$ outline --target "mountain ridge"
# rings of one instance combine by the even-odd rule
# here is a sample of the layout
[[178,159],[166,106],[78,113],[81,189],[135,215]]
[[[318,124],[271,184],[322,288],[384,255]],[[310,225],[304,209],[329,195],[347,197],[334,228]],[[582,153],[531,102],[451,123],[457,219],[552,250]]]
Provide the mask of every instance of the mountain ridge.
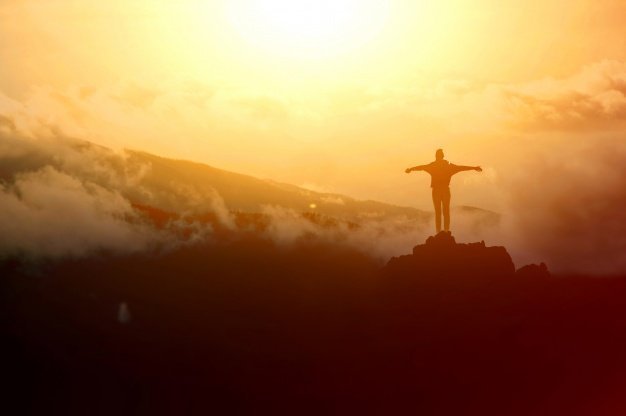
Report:
[[[243,212],[261,212],[266,206],[279,206],[299,212],[317,213],[343,220],[356,221],[360,219],[387,219],[393,217],[402,217],[424,224],[431,220],[433,213],[412,207],[402,206],[370,199],[362,200],[338,193],[319,192],[291,184],[268,179],[261,179],[251,175],[230,171],[199,162],[190,161],[183,159],[172,159],[137,150],[128,150],[134,163],[150,164],[150,172],[146,173],[146,183],[155,186],[160,183],[176,181],[185,186],[194,186],[199,192],[210,195],[213,191],[217,193],[229,210]],[[452,210],[477,216],[477,222],[489,225],[496,225],[499,221],[499,214],[482,208],[465,206],[457,206]],[[176,212],[178,207],[172,203],[154,207],[167,211]],[[148,201],[139,199],[133,199],[137,204],[155,206]]]

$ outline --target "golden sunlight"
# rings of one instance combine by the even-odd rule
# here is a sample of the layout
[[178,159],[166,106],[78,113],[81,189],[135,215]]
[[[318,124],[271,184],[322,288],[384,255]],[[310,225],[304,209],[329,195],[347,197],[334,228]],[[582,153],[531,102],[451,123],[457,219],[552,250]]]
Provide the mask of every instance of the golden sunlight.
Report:
[[389,11],[389,3],[385,0],[232,0],[228,5],[229,20],[243,38],[250,43],[273,53],[304,58],[320,58],[338,55],[358,47],[376,36],[383,27]]

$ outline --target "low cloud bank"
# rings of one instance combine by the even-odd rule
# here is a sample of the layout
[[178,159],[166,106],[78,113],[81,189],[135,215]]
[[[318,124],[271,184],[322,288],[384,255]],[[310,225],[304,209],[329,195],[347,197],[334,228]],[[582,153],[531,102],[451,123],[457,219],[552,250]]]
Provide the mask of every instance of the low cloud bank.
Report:
[[0,257],[15,256],[31,259],[49,259],[86,256],[99,253],[128,254],[143,251],[172,249],[181,245],[204,241],[211,236],[211,224],[191,223],[184,218],[195,200],[202,200],[225,227],[233,227],[232,219],[221,198],[214,193],[190,196],[188,191],[172,184],[168,189],[167,198],[180,200],[182,216],[158,229],[132,206],[136,201],[156,201],[163,196],[141,183],[151,165],[135,163],[126,152],[117,152],[83,141],[71,139],[58,134],[46,137],[34,138],[20,132],[10,123],[4,123],[11,129],[0,130],[0,244]]
[[613,274],[626,273],[626,140],[622,136],[611,139],[594,140],[560,147],[557,158],[548,146],[545,152],[536,154],[520,167],[521,171],[510,185],[510,203],[503,230],[519,258],[546,261],[554,271],[570,273]]
[[0,185],[0,253],[6,255],[25,255],[29,257],[55,258],[68,256],[77,257],[97,252],[130,253],[146,249],[159,240],[157,233],[149,227],[139,222],[136,214],[128,201],[117,192],[106,189],[92,182],[82,181],[48,166],[36,171],[18,174],[11,184]]

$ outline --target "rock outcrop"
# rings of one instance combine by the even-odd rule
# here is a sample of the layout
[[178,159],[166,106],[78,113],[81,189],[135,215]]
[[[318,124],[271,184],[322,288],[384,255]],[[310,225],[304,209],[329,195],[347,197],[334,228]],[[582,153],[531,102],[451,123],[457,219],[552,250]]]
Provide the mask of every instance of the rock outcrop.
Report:
[[428,237],[425,243],[414,247],[412,254],[392,258],[383,269],[384,275],[398,277],[449,278],[476,278],[480,279],[521,277],[544,277],[550,275],[545,264],[524,266],[516,273],[515,267],[510,255],[503,246],[486,246],[484,241],[465,244],[456,242],[450,232],[441,232],[434,236]]
[[522,278],[546,278],[550,277],[550,273],[545,263],[541,262],[543,263],[538,264],[540,265],[534,264],[527,265],[522,267],[516,271],[516,276]]

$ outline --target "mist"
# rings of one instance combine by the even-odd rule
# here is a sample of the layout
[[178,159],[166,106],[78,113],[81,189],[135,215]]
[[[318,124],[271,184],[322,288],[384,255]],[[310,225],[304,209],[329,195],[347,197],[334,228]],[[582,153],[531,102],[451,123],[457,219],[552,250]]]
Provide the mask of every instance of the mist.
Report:
[[[31,138],[14,130],[10,132],[0,132],[0,249],[0,257],[17,256],[27,259],[46,259],[75,258],[106,253],[120,255],[142,252],[160,252],[200,241],[206,241],[212,233],[211,225],[190,222],[184,218],[198,208],[194,202],[201,200],[200,208],[209,207],[225,226],[232,227],[231,219],[220,197],[214,193],[190,196],[189,191],[173,185],[165,195],[140,183],[151,168],[148,164],[135,164],[126,152],[112,150],[87,142],[62,136]],[[166,205],[170,199],[178,200],[180,216],[158,229],[133,206],[138,202]]]
[[541,152],[533,152],[519,167],[520,171],[511,179],[507,204],[509,211],[504,217],[501,231],[507,238],[514,254],[523,261],[545,261],[553,271],[564,273],[609,274],[622,274],[626,272],[626,196],[626,139],[617,135],[612,137],[570,141],[569,145],[555,147],[547,141]]
[[117,192],[106,189],[92,182],[83,181],[47,166],[35,171],[17,174],[14,181],[9,185],[0,185],[0,255],[23,255],[28,258],[37,258],[80,257],[98,252],[131,253],[147,249],[159,240],[157,234],[147,226],[136,222],[138,218],[128,201]]

